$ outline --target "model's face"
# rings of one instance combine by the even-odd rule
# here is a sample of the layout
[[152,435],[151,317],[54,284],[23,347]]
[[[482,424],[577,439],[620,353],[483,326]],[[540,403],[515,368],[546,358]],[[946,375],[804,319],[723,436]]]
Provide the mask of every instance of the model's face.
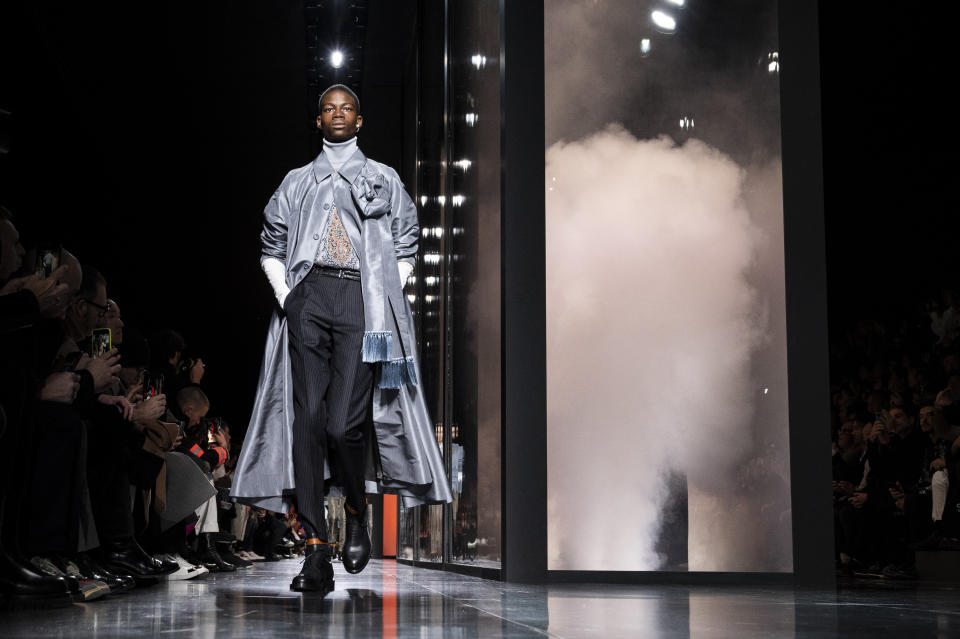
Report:
[[354,137],[362,124],[362,116],[358,115],[357,106],[350,94],[338,89],[328,92],[320,105],[320,113],[317,120],[317,126],[321,131],[325,139],[332,142],[342,142]]

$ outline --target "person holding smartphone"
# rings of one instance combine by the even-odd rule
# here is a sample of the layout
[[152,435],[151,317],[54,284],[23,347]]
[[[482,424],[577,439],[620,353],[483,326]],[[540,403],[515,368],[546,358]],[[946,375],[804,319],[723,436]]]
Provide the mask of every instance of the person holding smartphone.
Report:
[[[388,490],[404,495],[406,505],[449,502],[452,498],[419,383],[412,315],[402,289],[415,264],[419,233],[416,207],[393,168],[367,158],[358,148],[357,135],[363,124],[357,95],[345,85],[333,85],[320,95],[317,126],[323,137],[323,150],[311,164],[290,171],[265,207],[260,262],[277,299],[277,310],[272,319],[255,406],[233,482],[233,498],[283,513],[290,509],[285,497],[293,490],[306,533],[306,562],[290,587],[298,591],[329,591],[334,587],[331,553],[323,502],[327,480],[334,475],[344,494],[347,517],[343,564],[348,573],[360,572],[369,560],[370,544],[366,527],[366,489]],[[264,442],[292,441],[292,450],[278,450]],[[378,460],[380,469],[367,468],[367,460]]]

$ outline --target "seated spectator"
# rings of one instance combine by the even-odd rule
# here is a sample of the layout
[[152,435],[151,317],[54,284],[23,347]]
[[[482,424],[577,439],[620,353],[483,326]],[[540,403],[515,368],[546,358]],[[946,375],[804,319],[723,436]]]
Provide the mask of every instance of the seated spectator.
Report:
[[[213,487],[213,471],[223,466],[228,458],[229,443],[226,434],[205,419],[211,405],[205,393],[197,386],[188,386],[181,389],[177,395],[178,416],[185,421],[185,436],[177,449],[192,456],[208,475],[209,482]],[[220,536],[217,499],[215,494],[197,508],[196,515],[198,519],[195,529],[199,543],[197,558],[210,572],[231,572],[236,570],[236,566],[222,558],[217,548],[217,542]]]

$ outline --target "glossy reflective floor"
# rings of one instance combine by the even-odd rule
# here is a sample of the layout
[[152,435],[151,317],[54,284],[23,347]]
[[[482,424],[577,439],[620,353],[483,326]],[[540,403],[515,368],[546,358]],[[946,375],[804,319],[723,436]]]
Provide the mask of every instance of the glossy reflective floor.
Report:
[[960,637],[960,589],[909,584],[853,584],[836,591],[807,591],[784,587],[701,586],[519,586],[386,562],[372,562],[361,575],[348,575],[337,565],[337,590],[324,598],[293,593],[287,585],[300,566],[299,559],[263,564],[229,575],[208,575],[194,581],[170,583],[56,610],[0,612],[0,637],[322,637],[360,639],[368,637],[413,638],[453,637],[478,638],[549,637],[645,638],[758,637]]

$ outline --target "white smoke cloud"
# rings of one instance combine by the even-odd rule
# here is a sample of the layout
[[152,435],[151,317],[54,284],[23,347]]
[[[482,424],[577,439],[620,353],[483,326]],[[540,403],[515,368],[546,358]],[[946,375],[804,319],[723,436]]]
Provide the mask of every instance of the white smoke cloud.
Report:
[[[786,456],[785,386],[760,411],[765,423],[755,421],[759,385],[774,371],[785,371],[785,345],[782,327],[782,241],[776,233],[782,223],[778,163],[751,177],[729,157],[694,139],[678,147],[670,139],[638,140],[620,126],[611,126],[578,142],[553,144],[546,153],[548,404],[549,568],[572,570],[656,570],[664,560],[655,550],[665,492],[664,471],[685,473],[689,486],[690,570],[789,570],[789,543],[771,546],[763,537],[770,532],[759,512],[784,494],[742,494],[744,463],[768,455]],[[760,292],[756,281],[775,283]],[[768,354],[763,365],[754,360],[760,352]],[[783,525],[782,511],[771,516]]]

